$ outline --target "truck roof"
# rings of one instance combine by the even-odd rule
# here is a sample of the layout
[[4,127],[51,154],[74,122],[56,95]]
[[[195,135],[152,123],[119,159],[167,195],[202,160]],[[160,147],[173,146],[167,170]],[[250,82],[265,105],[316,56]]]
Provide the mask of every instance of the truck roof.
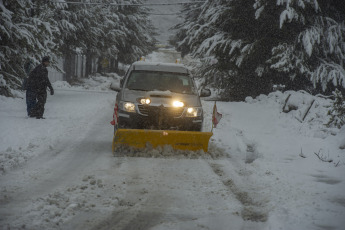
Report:
[[167,63],[157,62],[153,62],[137,61],[132,64],[133,70],[141,70],[154,71],[171,72],[175,72],[188,74],[190,72],[189,71],[186,66],[182,65],[184,64]]

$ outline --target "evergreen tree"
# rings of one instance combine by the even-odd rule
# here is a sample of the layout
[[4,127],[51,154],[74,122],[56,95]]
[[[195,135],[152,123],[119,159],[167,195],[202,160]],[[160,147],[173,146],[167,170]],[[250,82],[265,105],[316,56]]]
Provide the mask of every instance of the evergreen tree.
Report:
[[202,41],[194,39],[194,41],[191,36],[194,32],[196,38],[201,37],[196,33],[197,29],[201,26],[198,21],[199,20],[199,16],[202,10],[205,6],[198,4],[187,4],[184,5],[180,14],[180,17],[184,17],[184,22],[176,25],[171,29],[177,30],[176,36],[172,38],[170,42],[172,45],[176,46],[178,51],[182,51],[181,52],[182,57],[189,53],[192,53],[193,49],[198,47]]
[[328,123],[326,124],[328,127],[332,127],[333,126],[339,128],[341,128],[344,124],[345,126],[345,99],[341,92],[338,90],[337,90],[333,92],[333,94],[335,97],[332,108],[328,111],[328,115],[330,115],[330,119]]
[[[219,73],[226,73],[217,80],[218,86],[221,87],[227,86],[229,88],[224,88],[224,94],[228,99],[237,100],[241,100],[248,96],[254,96],[260,93],[267,92],[267,81],[262,74],[265,55],[269,54],[271,44],[268,40],[267,34],[260,33],[263,28],[255,18],[255,10],[253,7],[253,1],[246,0],[242,1],[240,0],[226,1],[216,0],[214,1],[209,1],[204,4],[196,22],[188,22],[181,27],[187,31],[186,38],[177,44],[189,47],[193,56],[205,59],[206,66],[209,56],[214,56],[217,61],[211,68],[217,68]],[[199,75],[214,78],[205,72],[201,72]],[[266,32],[272,32],[268,28]]]
[[56,44],[53,37],[58,33],[58,29],[52,22],[50,17],[51,13],[49,7],[46,7],[43,0],[37,0],[33,2],[32,0],[1,0],[0,3],[0,35],[1,39],[0,52],[0,59],[1,65],[0,74],[2,79],[1,94],[11,96],[11,89],[20,89],[23,77],[25,76],[24,65],[31,58],[36,64],[40,62],[41,58],[46,55],[52,53]]
[[[155,48],[156,39],[154,37],[156,34],[155,30],[151,22],[148,17],[149,9],[143,6],[139,7],[129,6],[123,6],[118,8],[120,22],[119,29],[125,33],[125,35],[118,48],[119,50],[118,61],[127,64],[129,64],[141,57],[153,51]],[[132,0],[127,3],[136,4],[142,4],[144,1],[136,0]]]
[[[123,4],[140,4],[143,2],[137,0],[121,1],[104,0],[99,4],[92,5],[88,4],[70,4],[67,9],[73,16],[73,22],[77,28],[75,32],[69,36],[65,37],[64,49],[66,63],[70,63],[69,59],[74,57],[76,49],[81,50],[86,56],[86,76],[90,74],[93,60],[97,59],[101,61],[105,58],[109,61],[112,68],[116,71],[116,66],[119,61],[127,64],[132,62],[142,55],[145,55],[153,50],[155,42],[154,35],[154,30],[148,18],[148,9],[136,6],[114,6],[117,2]],[[100,3],[98,0],[94,3]]]
[[[345,37],[344,10],[344,5],[338,1],[318,1],[321,2],[307,0],[301,1],[293,1],[278,1],[278,3],[285,7],[280,16],[280,26],[281,28],[292,23],[298,23],[302,29],[296,36],[294,41],[290,42],[281,41],[272,51],[272,58],[268,61],[271,65],[270,68],[276,70],[281,73],[286,73],[293,81],[296,77],[301,82],[311,81],[316,89],[320,85],[323,91],[331,91],[336,87],[345,88],[345,73],[344,68],[345,44],[344,35]],[[336,9],[342,9],[342,12]],[[328,83],[332,82],[333,86]]]
[[[77,51],[86,55],[86,75],[91,74],[91,66],[95,59],[106,57],[114,63],[119,61],[127,64],[148,53],[154,49],[155,41],[154,37],[155,33],[152,25],[148,18],[148,9],[144,7],[122,6],[114,6],[115,1],[106,0],[100,1],[93,0],[89,1],[81,0],[75,0],[85,4],[73,4],[62,2],[50,2],[43,0],[0,0],[0,34],[1,38],[0,51],[0,59],[1,63],[0,78],[1,95],[11,96],[11,89],[19,89],[25,73],[23,68],[28,59],[32,59],[37,65],[43,56],[48,55],[52,58],[52,66],[56,68],[54,61],[59,57],[65,57],[65,73],[69,80],[73,76],[75,55]],[[133,4],[139,4],[143,1],[133,0],[125,1],[119,0],[118,3]],[[95,4],[86,4],[90,2]]]
[[[344,87],[344,34],[343,29],[344,23],[342,13],[337,10],[336,3],[339,7],[341,2],[336,0],[327,2],[323,0],[321,5],[315,0],[280,0],[276,1],[264,0],[234,0],[228,1],[215,0],[206,2],[199,8],[194,10],[190,7],[186,10],[187,14],[184,22],[176,27],[180,30],[175,39],[179,49],[188,51],[194,56],[206,61],[204,65],[217,69],[218,73],[225,73],[217,82],[220,87],[226,86],[231,88],[224,88],[225,95],[230,99],[242,100],[247,96],[255,96],[261,93],[268,93],[273,83],[285,83],[294,82],[289,86],[298,89],[305,89],[313,84],[316,88],[320,82],[325,90],[330,80],[334,85]],[[200,76],[211,77],[206,75],[210,72],[210,68],[201,68]],[[217,61],[211,66],[207,64],[209,57],[214,57]]]

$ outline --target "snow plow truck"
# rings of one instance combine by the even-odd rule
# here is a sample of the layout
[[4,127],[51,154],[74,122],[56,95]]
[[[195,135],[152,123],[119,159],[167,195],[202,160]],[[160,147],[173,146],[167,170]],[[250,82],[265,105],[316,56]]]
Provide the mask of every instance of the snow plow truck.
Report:
[[110,124],[114,125],[114,134],[112,148],[113,152],[123,146],[138,149],[146,148],[149,145],[155,148],[159,146],[170,145],[173,149],[194,151],[201,150],[207,153],[209,140],[213,132],[203,132],[203,112],[200,97],[207,97],[211,95],[210,89],[202,89],[199,94],[193,78],[188,68],[181,64],[138,61],[132,64],[120,82],[120,86],[114,90],[118,91],[116,98],[112,123]]

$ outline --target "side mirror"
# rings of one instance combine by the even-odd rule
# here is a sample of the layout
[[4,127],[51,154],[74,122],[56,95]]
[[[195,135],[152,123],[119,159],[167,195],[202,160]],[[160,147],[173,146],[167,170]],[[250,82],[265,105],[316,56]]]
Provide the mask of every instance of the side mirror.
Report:
[[201,88],[200,97],[207,97],[211,96],[211,90],[209,89],[203,88],[202,90]]

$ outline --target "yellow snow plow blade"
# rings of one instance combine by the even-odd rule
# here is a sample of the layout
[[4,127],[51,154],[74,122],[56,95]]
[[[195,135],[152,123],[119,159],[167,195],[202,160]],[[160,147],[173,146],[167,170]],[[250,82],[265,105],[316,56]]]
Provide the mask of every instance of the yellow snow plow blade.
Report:
[[153,130],[131,129],[118,129],[115,134],[113,140],[112,151],[113,149],[113,153],[117,147],[122,146],[131,147],[139,149],[144,148],[149,144],[154,148],[159,147],[157,146],[171,145],[173,149],[184,150],[192,150],[190,151],[202,150],[207,153],[209,140],[212,135],[212,132],[183,131],[167,130]]

